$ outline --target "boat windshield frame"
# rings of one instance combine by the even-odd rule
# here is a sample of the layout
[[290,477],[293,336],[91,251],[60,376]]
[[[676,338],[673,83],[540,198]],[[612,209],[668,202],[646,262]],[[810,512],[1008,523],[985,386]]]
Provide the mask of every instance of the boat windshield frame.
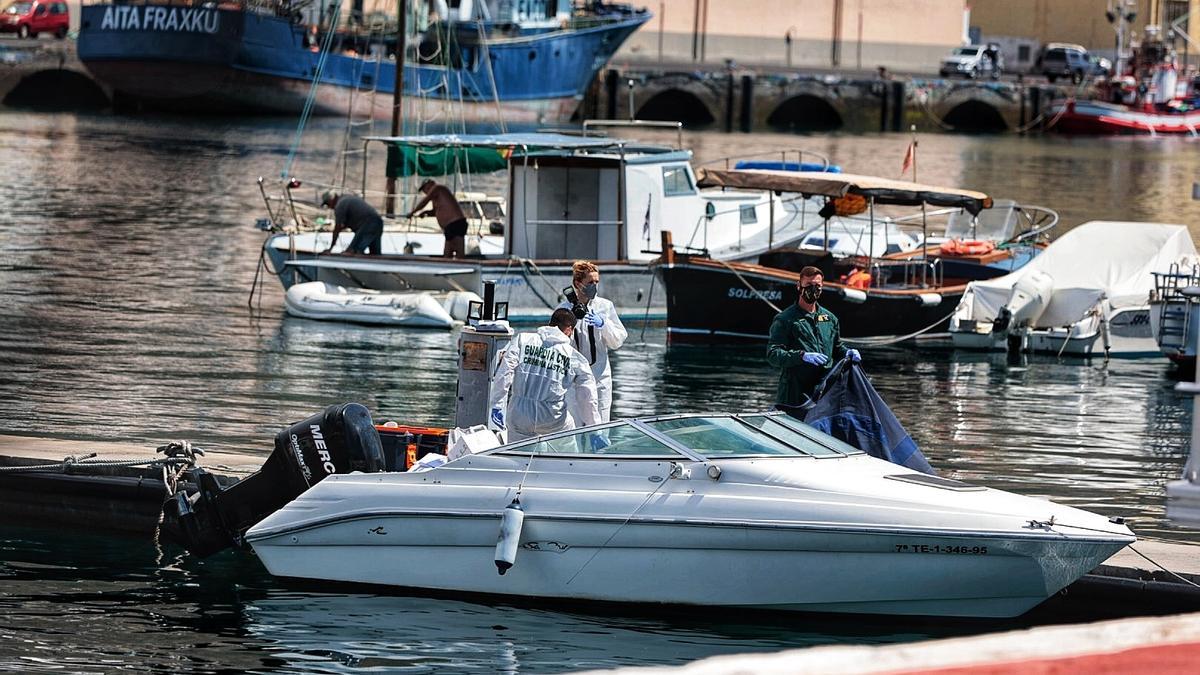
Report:
[[[817,430],[781,411],[766,411],[749,413],[696,413],[674,414],[616,420],[586,427],[580,427],[512,442],[486,451],[480,454],[526,456],[533,455],[550,458],[620,460],[688,460],[699,462],[735,459],[810,459],[821,460],[838,459],[866,453]],[[712,454],[692,447],[654,426],[656,423],[682,419],[729,419],[735,422],[751,436],[761,436],[772,443],[786,447],[791,453],[758,453]],[[589,452],[530,452],[536,444],[625,426],[635,429],[671,452],[638,454],[615,454],[601,451]],[[764,417],[805,438],[810,443],[821,448],[826,452],[817,453],[796,445],[781,434],[757,427],[746,418]]]

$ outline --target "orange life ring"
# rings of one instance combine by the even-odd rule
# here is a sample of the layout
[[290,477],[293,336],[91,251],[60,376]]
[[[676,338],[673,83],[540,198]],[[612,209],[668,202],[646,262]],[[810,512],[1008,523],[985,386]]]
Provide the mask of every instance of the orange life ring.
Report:
[[940,249],[942,253],[953,255],[981,255],[989,253],[996,248],[995,243],[990,241],[978,240],[967,240],[951,239],[941,245]]

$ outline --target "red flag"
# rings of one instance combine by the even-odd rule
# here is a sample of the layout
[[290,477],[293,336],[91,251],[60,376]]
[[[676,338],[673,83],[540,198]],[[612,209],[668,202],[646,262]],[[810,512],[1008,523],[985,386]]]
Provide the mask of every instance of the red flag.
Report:
[[913,165],[915,149],[915,141],[909,144],[905,153],[902,164],[901,177],[905,175]]

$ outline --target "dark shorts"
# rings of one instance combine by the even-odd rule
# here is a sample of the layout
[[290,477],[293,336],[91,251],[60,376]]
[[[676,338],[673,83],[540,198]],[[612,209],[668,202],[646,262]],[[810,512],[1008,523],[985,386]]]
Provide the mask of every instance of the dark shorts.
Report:
[[469,225],[465,219],[459,219],[446,225],[444,229],[444,234],[446,239],[451,239],[465,236]]

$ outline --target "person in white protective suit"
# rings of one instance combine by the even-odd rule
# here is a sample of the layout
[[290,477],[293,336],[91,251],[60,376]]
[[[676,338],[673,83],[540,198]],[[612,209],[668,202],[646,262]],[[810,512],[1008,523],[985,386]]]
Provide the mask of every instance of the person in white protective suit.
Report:
[[597,382],[598,405],[601,421],[609,421],[612,401],[612,375],[608,351],[620,349],[629,334],[618,317],[613,302],[598,296],[599,270],[594,263],[580,260],[573,263],[573,286],[561,308],[572,310],[574,314],[580,321],[572,337],[572,343],[588,362]]
[[550,325],[539,327],[535,333],[519,333],[501,354],[490,394],[492,424],[507,431],[509,442],[599,423],[595,379],[588,364],[569,342],[578,322],[569,310],[558,309],[551,315]]

